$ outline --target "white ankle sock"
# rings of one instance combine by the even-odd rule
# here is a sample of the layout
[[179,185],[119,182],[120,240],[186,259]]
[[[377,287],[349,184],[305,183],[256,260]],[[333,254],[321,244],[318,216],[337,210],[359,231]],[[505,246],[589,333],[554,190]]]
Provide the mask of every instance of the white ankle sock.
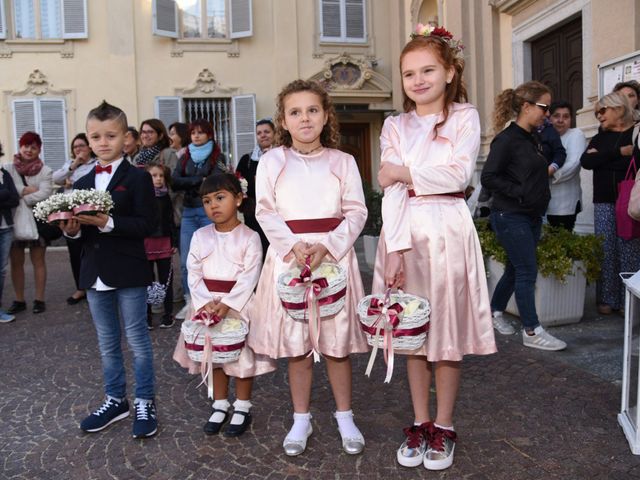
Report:
[[353,420],[353,414],[351,409],[347,411],[336,411],[334,415],[338,423],[340,435],[344,438],[359,438],[363,436],[355,424]]
[[305,413],[293,413],[294,423],[287,435],[287,439],[288,438],[295,441],[301,441],[306,439],[308,430],[312,416],[309,412]]
[[[252,406],[251,402],[248,400],[244,400],[236,399],[233,405],[235,412],[244,412],[248,413]],[[229,424],[236,425],[240,425],[245,421],[245,416],[240,414],[234,413],[234,414]]]
[[[222,400],[215,400],[213,404],[213,408],[217,410],[221,410],[227,412],[230,406],[230,404],[226,398]],[[209,419],[209,422],[217,423],[221,423],[225,418],[225,414],[215,411]]]
[[434,426],[444,430],[452,431],[456,431],[455,430],[453,426],[448,426],[448,427],[440,425],[434,422]]

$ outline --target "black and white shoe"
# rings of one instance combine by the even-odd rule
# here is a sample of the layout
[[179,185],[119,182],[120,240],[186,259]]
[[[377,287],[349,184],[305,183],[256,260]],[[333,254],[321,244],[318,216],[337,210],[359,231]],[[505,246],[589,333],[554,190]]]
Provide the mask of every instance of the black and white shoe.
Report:
[[80,427],[83,431],[92,433],[102,430],[111,424],[129,416],[129,405],[126,399],[119,401],[113,397],[108,396],[102,405],[80,423]]
[[157,433],[157,413],[155,404],[153,400],[142,400],[138,399],[134,404],[134,409],[135,415],[133,425],[133,438],[145,438],[153,436]]

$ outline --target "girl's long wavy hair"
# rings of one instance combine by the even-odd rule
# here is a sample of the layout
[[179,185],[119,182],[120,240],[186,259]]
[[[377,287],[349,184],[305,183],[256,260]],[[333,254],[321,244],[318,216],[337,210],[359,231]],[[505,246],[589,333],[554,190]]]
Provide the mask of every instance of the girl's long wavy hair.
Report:
[[519,115],[524,104],[525,103],[535,104],[545,94],[552,94],[550,88],[538,81],[530,81],[520,85],[515,89],[507,89],[503,91],[496,97],[493,115],[493,125],[494,133],[500,132],[504,127],[506,123]]
[[323,146],[329,148],[337,148],[340,140],[339,128],[336,114],[334,106],[328,93],[318,82],[298,79],[285,86],[279,94],[277,98],[277,108],[275,116],[275,139],[276,145],[280,145],[288,147],[292,147],[292,139],[290,133],[284,129],[283,123],[285,118],[284,105],[287,96],[295,93],[308,91],[315,94],[320,98],[322,107],[327,114],[327,123],[325,124],[320,136],[320,141]]
[[[425,36],[419,35],[414,37],[406,44],[401,53],[399,63],[401,76],[402,78],[402,63],[404,58],[407,53],[423,49],[427,49],[436,54],[446,71],[453,68],[454,74],[452,81],[446,85],[445,92],[445,96],[442,121],[436,124],[434,130],[434,135],[437,135],[437,130],[447,121],[451,104],[455,102],[462,103],[467,101],[467,91],[462,77],[465,64],[464,59],[456,55],[456,52],[447,44],[445,40],[437,36]],[[409,112],[416,109],[416,103],[408,97],[403,86],[403,107],[405,112]]]

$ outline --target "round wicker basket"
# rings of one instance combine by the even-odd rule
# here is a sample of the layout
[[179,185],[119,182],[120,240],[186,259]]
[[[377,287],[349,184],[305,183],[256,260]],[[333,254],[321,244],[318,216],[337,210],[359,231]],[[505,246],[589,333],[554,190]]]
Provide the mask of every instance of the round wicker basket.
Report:
[[[332,263],[322,263],[312,274],[311,281],[315,280],[319,277],[328,272],[331,274],[326,277],[329,285],[321,290],[317,297],[319,305],[320,317],[323,318],[337,314],[344,307],[347,279],[346,271],[339,265]],[[279,275],[277,283],[277,290],[284,307],[292,318],[299,320],[304,320],[308,319],[307,307],[305,299],[305,295],[308,284],[302,283],[293,286],[288,284],[295,278],[299,278],[301,270],[297,268]],[[332,296],[337,297],[332,301],[322,301]],[[323,272],[320,276],[318,272]],[[295,308],[290,307],[295,304]]]
[[237,360],[241,353],[243,346],[229,351],[220,351],[215,348],[220,347],[225,347],[242,343],[245,339],[248,332],[248,325],[242,320],[234,318],[225,318],[219,323],[213,326],[206,327],[203,323],[186,320],[182,323],[181,330],[183,334],[188,356],[194,361],[201,362],[204,354],[205,334],[210,334],[212,349],[212,363],[227,363]]
[[[429,322],[430,307],[429,303],[426,299],[402,292],[391,294],[389,305],[397,303],[403,306],[403,312],[399,314],[400,322],[393,332],[393,349],[410,350],[417,349],[423,345],[427,336],[427,330],[421,331],[423,326]],[[384,302],[385,295],[381,294],[375,294],[364,297],[359,303],[357,309],[360,320],[363,325],[367,327],[372,327],[381,314],[378,313],[369,315],[369,307],[373,298],[378,299],[380,303]],[[370,328],[366,328],[365,333],[369,345],[375,346],[375,334],[369,332]],[[400,332],[414,329],[418,329],[420,333],[414,334],[398,335],[394,332]],[[385,330],[381,329],[381,335]],[[417,305],[412,302],[418,302]]]

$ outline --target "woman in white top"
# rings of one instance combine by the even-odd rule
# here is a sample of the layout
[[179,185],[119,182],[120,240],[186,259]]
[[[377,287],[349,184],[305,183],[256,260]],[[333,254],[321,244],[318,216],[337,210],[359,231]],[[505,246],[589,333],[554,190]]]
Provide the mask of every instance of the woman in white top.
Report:
[[548,222],[553,226],[561,226],[572,232],[575,225],[577,215],[581,210],[580,159],[586,148],[586,138],[579,128],[570,128],[573,114],[573,108],[571,104],[565,101],[559,101],[551,104],[550,109],[550,121],[560,136],[562,144],[567,154],[564,165],[554,173],[550,180],[551,199],[546,212]]
[[[64,188],[65,193],[72,190],[73,183],[88,173],[94,168],[97,159],[89,146],[89,143],[85,133],[78,133],[73,139],[71,143],[71,158],[59,169],[53,173],[52,178],[54,183]],[[72,271],[77,290],[66,300],[69,305],[74,305],[86,298],[85,290],[79,288],[79,279],[82,245],[65,237],[67,243]]]

